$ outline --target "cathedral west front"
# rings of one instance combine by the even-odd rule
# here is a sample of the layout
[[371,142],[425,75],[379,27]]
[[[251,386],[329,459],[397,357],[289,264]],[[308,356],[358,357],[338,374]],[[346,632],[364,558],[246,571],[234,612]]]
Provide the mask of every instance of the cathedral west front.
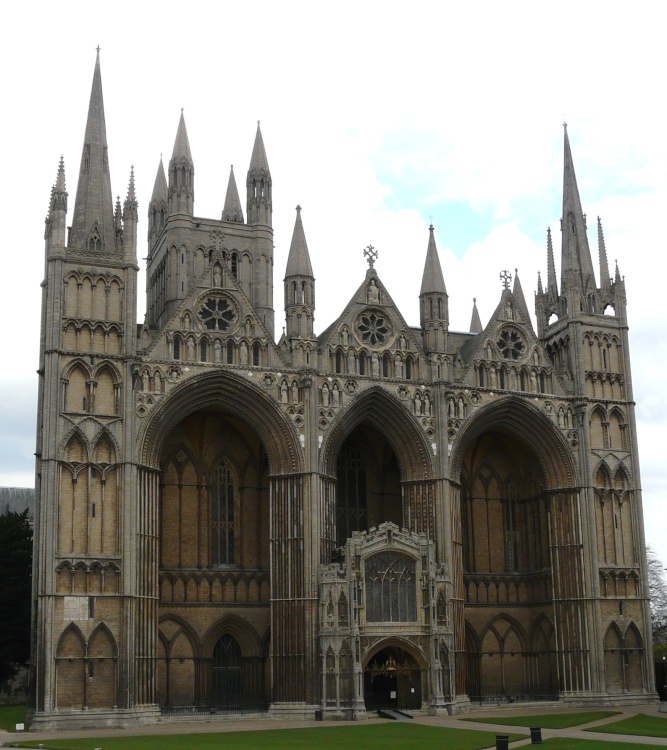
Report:
[[559,278],[549,232],[545,280],[538,279],[535,331],[518,275],[505,274],[492,318],[483,323],[474,305],[469,331],[450,331],[446,277],[440,264],[433,226],[424,234],[419,326],[408,325],[375,267],[376,251],[366,248],[368,268],[338,317],[320,334],[313,329],[317,289],[299,206],[282,288],[285,331],[276,342],[273,269],[272,176],[259,125],[241,199],[233,170],[220,218],[198,217],[194,205],[195,169],[182,113],[169,163],[160,162],[148,210],[146,320],[137,323],[138,209],[132,172],[125,202],[112,200],[98,52],[71,225],[67,226],[68,195],[63,160],[59,166],[46,221],[37,444],[33,642],[34,728],[140,724],[177,711],[262,712],[283,716],[361,719],[378,708],[451,714],[488,701],[560,701],[567,705],[645,703],[655,699],[644,537],[624,280],[617,268],[610,274],[601,222],[596,226],[599,261],[597,281],[566,129]]

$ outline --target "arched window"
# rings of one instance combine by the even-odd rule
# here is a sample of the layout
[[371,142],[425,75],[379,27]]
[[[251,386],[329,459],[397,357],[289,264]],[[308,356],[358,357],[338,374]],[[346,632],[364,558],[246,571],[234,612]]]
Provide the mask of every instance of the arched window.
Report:
[[201,340],[200,349],[200,358],[202,362],[206,362],[207,360],[207,341],[204,339]]
[[366,353],[363,351],[359,353],[358,363],[359,361],[359,375],[365,375],[366,369]]
[[234,360],[234,345],[232,341],[228,341],[226,346],[227,358],[227,364],[233,364]]
[[366,617],[368,622],[415,622],[416,616],[415,561],[406,555],[395,552],[382,552],[366,560],[365,567],[366,602]]
[[409,354],[405,362],[405,376],[407,380],[411,380],[413,376],[413,362],[412,358]]
[[259,342],[254,342],[252,349],[252,356],[253,366],[260,366],[260,346]]
[[231,471],[224,460],[218,467],[214,474],[213,483],[210,489],[211,505],[211,564],[216,565],[227,565],[235,563],[235,505],[237,492],[234,479]]
[[235,251],[231,256],[231,273],[235,280],[238,276],[238,255]]
[[174,338],[173,343],[173,356],[174,360],[179,360],[181,355],[180,350],[180,339],[178,336]]
[[388,353],[384,353],[382,360],[382,376],[387,379],[390,375],[390,356]]
[[342,354],[340,350],[337,350],[335,354],[335,372],[337,373],[341,373],[342,371]]
[[354,531],[359,531],[367,529],[367,482],[366,471],[361,453],[355,445],[345,443],[339,455],[337,465],[337,506],[336,510],[337,526],[337,543],[341,547]]
[[212,697],[214,705],[224,707],[233,707],[241,705],[242,689],[242,656],[240,646],[232,636],[226,634],[221,637],[214,647],[212,665]]

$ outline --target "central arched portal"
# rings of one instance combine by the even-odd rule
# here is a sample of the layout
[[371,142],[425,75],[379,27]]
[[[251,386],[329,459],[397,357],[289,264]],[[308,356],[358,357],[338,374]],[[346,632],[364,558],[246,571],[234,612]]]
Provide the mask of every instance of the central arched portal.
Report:
[[361,424],[352,431],[341,447],[336,464],[336,537],[338,546],[343,546],[354,531],[363,531],[387,521],[393,522],[400,528],[403,524],[400,479],[398,462],[395,453],[387,440],[378,430],[367,424]]
[[423,673],[414,657],[408,651],[397,645],[390,645],[375,653],[368,661],[364,670],[364,698],[367,711],[382,709],[417,710],[422,706],[422,689]]

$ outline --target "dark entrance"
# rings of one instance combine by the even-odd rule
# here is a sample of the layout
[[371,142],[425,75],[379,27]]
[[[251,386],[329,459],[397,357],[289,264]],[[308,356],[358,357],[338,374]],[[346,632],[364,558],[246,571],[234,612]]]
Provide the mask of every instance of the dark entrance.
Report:
[[224,708],[237,707],[241,705],[241,684],[242,662],[241,650],[236,640],[229,635],[223,635],[216,644],[213,652],[212,673],[212,704]]
[[415,710],[421,708],[422,700],[422,673],[414,659],[408,652],[399,647],[388,647],[375,655],[369,662],[364,672],[364,690],[366,709],[373,710],[391,708],[402,710]]

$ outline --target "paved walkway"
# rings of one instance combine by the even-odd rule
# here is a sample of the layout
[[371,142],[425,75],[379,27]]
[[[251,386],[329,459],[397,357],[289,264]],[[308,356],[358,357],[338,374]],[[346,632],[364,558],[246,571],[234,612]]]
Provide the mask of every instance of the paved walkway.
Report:
[[[313,721],[250,717],[245,719],[209,719],[194,721],[161,721],[155,724],[127,729],[107,729],[79,731],[8,733],[0,730],[0,747],[22,739],[47,743],[48,739],[116,737],[120,736],[189,734],[303,728],[307,727],[340,726],[340,721]],[[605,741],[610,743],[623,742],[639,745],[667,746],[667,738],[643,737],[582,731],[586,728],[601,726],[642,713],[659,716],[667,721],[667,714],[659,712],[659,705],[653,704],[624,709],[604,707],[587,707],[584,712],[595,710],[619,710],[621,714],[565,729],[542,729],[543,739],[555,737]],[[526,733],[526,738],[510,743],[510,748],[516,748],[531,744],[528,727],[512,726],[471,721],[463,721],[461,716],[417,716],[414,721],[421,724],[468,730],[481,730],[497,734]],[[556,714],[576,712],[566,707],[538,708],[534,706],[530,708],[512,708],[487,711],[475,711],[464,716],[468,718],[477,717],[482,718],[531,716],[551,713]],[[387,720],[370,717],[365,723],[380,723]],[[494,745],[487,750],[496,750]]]

